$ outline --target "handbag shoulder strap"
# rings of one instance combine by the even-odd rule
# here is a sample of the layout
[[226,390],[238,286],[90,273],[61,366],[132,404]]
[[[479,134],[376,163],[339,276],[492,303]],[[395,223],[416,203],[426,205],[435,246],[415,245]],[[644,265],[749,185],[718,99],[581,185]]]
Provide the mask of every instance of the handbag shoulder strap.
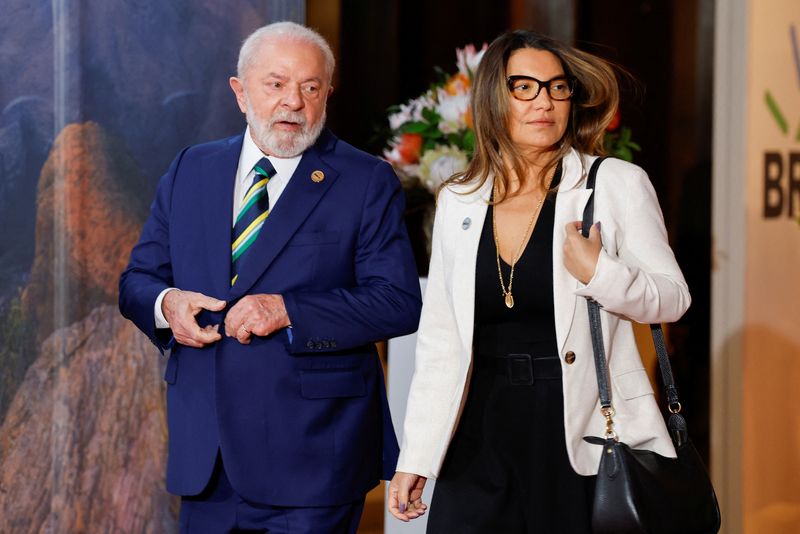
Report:
[[[611,394],[608,380],[609,375],[602,334],[600,306],[595,300],[588,299],[587,303],[598,386],[600,399],[601,409],[607,410],[611,408]],[[666,347],[662,328],[660,324],[651,324],[650,327],[656,351],[667,400],[671,412],[676,413],[680,411],[681,407],[671,365]],[[587,177],[586,188],[593,190],[583,212],[582,227],[582,236],[588,237],[590,228],[593,223],[594,192],[596,185],[596,176],[600,165],[607,157],[597,157],[591,167]]]
[[594,192],[597,173],[601,163],[609,156],[602,156],[596,158],[592,164],[589,171],[586,182],[586,189],[591,190],[591,193],[584,210],[582,221],[582,235],[586,238],[588,238],[590,228],[593,223]]

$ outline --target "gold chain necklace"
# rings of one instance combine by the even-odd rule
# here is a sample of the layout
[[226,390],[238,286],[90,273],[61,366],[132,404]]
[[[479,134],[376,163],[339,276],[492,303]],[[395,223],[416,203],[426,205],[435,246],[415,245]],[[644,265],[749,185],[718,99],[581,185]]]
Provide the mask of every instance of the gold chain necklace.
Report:
[[[511,268],[508,287],[506,288],[503,278],[500,262],[499,243],[496,221],[496,209],[493,205],[492,215],[493,235],[496,248],[496,260],[500,284],[505,303],[508,309],[513,308],[514,304],[514,299],[512,293],[512,289],[515,266],[523,250],[531,235],[533,228],[546,196],[555,173],[556,166],[549,174],[543,195],[537,204],[528,223],[527,229],[512,261],[510,265]],[[494,198],[497,198],[497,182],[495,182],[494,189]]]

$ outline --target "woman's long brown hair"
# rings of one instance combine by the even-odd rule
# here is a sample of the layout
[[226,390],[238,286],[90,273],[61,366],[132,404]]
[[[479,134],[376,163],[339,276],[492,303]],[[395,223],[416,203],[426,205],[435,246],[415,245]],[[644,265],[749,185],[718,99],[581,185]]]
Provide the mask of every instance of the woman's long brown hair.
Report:
[[576,79],[576,84],[571,100],[571,114],[565,133],[554,149],[552,157],[537,177],[542,181],[572,147],[585,154],[603,154],[603,136],[619,105],[619,90],[614,65],[592,54],[581,51],[545,36],[525,30],[504,33],[492,42],[481,60],[474,80],[471,105],[476,141],[473,158],[465,171],[454,175],[443,184],[475,184],[467,192],[477,191],[491,175],[497,181],[499,198],[494,198],[494,203],[502,200],[510,184],[505,161],[509,161],[515,174],[522,180],[527,176],[528,163],[511,139],[509,131],[510,103],[511,96],[507,86],[506,66],[513,51],[524,48],[548,51],[559,59],[567,76]]

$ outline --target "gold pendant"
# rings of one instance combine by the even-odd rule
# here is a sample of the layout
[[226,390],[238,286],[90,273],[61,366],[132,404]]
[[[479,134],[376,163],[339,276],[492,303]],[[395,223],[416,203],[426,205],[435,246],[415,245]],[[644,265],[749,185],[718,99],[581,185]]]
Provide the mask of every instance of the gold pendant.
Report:
[[509,291],[505,296],[505,304],[509,309],[514,307],[514,300],[512,295]]

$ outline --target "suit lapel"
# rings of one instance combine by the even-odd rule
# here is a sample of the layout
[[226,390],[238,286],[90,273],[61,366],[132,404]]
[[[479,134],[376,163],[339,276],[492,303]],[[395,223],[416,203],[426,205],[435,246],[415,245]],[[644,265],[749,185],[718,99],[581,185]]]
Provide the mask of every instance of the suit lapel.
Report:
[[[289,181],[278,202],[265,221],[256,240],[248,251],[235,285],[229,289],[228,301],[236,299],[247,293],[260,276],[264,273],[336,180],[338,173],[332,168],[324,163],[320,156],[336,140],[330,133],[324,132],[316,144],[304,153],[300,163]],[[318,170],[324,172],[324,180],[320,182],[312,181],[311,174]]]
[[231,233],[234,185],[243,136],[238,136],[229,140],[227,145],[219,152],[206,156],[202,164],[204,170],[198,189],[203,199],[202,219],[203,223],[203,235],[208,247],[207,261],[215,297],[224,298],[230,288]]
[[563,169],[563,177],[558,192],[557,197],[553,233],[553,281],[554,313],[557,339],[559,352],[563,352],[565,342],[573,321],[578,297],[573,294],[578,287],[579,283],[565,268],[563,250],[565,238],[565,228],[568,223],[582,219],[583,210],[592,191],[585,188],[583,180],[585,176],[584,164],[578,154],[573,150],[564,158]]
[[[447,224],[453,224],[458,227],[455,231],[459,238],[454,240],[456,242],[452,273],[452,295],[456,321],[463,346],[470,352],[472,346],[474,326],[474,316],[476,261],[480,239],[488,208],[488,202],[493,181],[490,177],[478,191],[465,195],[456,194],[452,201],[455,205],[453,212],[457,215],[449,220]],[[467,229],[463,229],[464,222],[469,219],[470,223]],[[453,235],[449,231],[446,235]]]

